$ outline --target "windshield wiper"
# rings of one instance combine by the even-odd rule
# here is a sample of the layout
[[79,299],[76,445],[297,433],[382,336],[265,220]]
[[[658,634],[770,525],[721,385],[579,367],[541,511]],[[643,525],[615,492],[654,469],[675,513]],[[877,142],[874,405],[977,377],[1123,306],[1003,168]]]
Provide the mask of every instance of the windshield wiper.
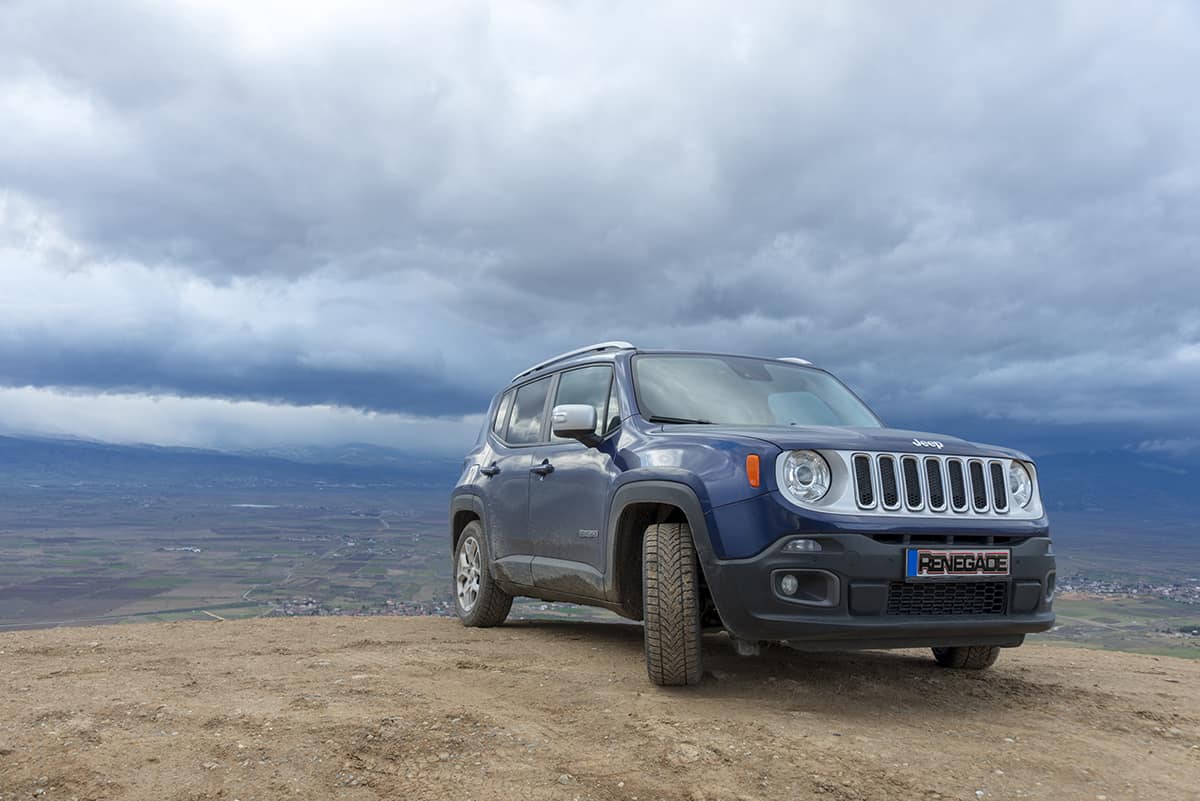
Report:
[[657,415],[652,415],[646,418],[648,421],[658,423],[685,424],[712,424],[712,421],[707,420]]

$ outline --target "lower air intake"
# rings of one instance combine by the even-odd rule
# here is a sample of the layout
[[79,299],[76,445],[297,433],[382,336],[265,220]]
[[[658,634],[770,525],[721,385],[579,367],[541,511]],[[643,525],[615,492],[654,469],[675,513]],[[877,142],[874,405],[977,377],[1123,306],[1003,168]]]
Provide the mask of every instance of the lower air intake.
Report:
[[1004,582],[970,581],[951,583],[916,583],[894,582],[890,583],[886,610],[888,615],[913,616],[971,616],[1002,615],[1006,613],[1008,584]]

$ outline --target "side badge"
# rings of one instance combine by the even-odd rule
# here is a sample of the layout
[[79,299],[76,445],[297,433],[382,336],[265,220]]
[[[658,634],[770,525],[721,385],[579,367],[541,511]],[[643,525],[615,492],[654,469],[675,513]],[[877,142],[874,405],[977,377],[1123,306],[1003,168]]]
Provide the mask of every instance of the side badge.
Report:
[[598,530],[592,529],[579,529],[579,538],[598,538]]

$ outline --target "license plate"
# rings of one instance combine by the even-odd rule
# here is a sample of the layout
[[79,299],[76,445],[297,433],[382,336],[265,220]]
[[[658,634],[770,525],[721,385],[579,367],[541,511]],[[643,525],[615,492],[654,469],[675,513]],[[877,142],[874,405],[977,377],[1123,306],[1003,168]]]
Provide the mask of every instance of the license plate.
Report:
[[908,549],[906,563],[906,577],[912,579],[935,578],[956,578],[982,576],[1010,576],[1011,553],[1007,550],[985,549],[923,549]]

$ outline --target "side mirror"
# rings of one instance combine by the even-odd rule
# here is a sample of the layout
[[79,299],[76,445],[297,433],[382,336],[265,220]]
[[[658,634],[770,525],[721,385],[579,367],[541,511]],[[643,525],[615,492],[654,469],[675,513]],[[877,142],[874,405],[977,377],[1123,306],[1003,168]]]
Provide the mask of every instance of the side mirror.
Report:
[[594,407],[586,404],[565,404],[556,406],[552,409],[552,430],[556,436],[578,440],[587,446],[594,446],[598,441],[595,432],[597,421],[597,415]]

